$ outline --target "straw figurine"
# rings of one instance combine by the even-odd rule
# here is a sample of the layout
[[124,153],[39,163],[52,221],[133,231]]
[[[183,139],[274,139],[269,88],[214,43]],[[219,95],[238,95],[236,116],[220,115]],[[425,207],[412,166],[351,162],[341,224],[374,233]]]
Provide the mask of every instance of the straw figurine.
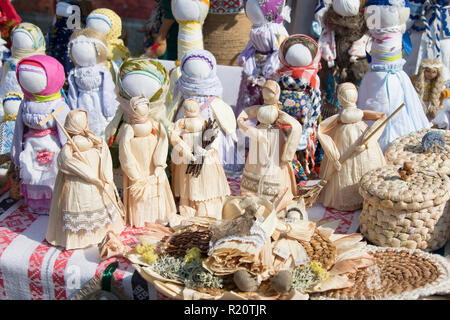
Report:
[[112,164],[111,156],[106,142],[100,137],[96,136],[88,127],[88,119],[87,112],[82,110],[72,110],[68,115],[62,128],[67,135],[68,141],[64,146],[58,156],[58,165],[59,171],[55,182],[54,193],[51,205],[50,216],[47,230],[46,239],[50,244],[63,247],[67,250],[83,248],[101,243],[110,230],[119,235],[124,228],[123,217],[123,208],[117,195],[117,191],[113,181]]
[[165,171],[168,148],[168,138],[164,126],[153,117],[156,110],[151,108],[149,100],[143,96],[132,98],[129,104],[120,106],[130,122],[124,124],[120,129],[117,138],[119,146],[119,158],[124,176],[124,204],[126,208],[129,225],[136,227],[145,227],[145,223],[174,223],[174,217],[177,211],[171,189]]
[[[269,80],[264,86],[262,91],[265,103],[261,106],[253,106],[245,109],[238,117],[238,124],[244,135],[250,137],[250,143],[249,154],[245,166],[241,183],[241,191],[243,195],[256,196],[262,196],[273,202],[286,187],[292,198],[297,194],[296,183],[291,162],[293,158],[298,144],[301,138],[302,128],[298,121],[284,112],[278,109],[278,101],[280,93],[280,87],[275,81]],[[290,131],[286,138],[283,132],[278,124],[290,126]],[[248,119],[257,118],[259,124],[255,127],[246,122]]]
[[180,212],[182,216],[206,216],[220,219],[223,204],[225,197],[231,194],[229,186],[218,153],[218,139],[214,139],[217,134],[217,127],[210,121],[200,116],[200,107],[197,101],[193,99],[188,99],[183,102],[183,107],[185,118],[176,121],[170,133],[170,140],[173,147],[171,159],[173,167],[172,185],[175,196],[180,198]]

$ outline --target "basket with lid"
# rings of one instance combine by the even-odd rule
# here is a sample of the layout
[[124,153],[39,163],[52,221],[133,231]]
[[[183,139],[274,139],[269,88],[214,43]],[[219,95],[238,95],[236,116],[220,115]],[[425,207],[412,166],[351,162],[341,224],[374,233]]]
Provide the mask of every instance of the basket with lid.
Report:
[[410,249],[421,249],[427,251],[432,251],[440,248],[446,244],[450,233],[450,220],[449,201],[450,195],[450,178],[445,174],[431,169],[415,168],[411,175],[405,178],[401,178],[402,173],[398,166],[389,165],[382,168],[368,172],[360,179],[359,192],[364,199],[362,212],[359,219],[361,232],[371,242],[379,246],[400,247],[406,247]]
[[417,168],[430,168],[444,173],[450,176],[450,130],[427,129],[405,135],[394,140],[385,152],[385,157],[388,164],[398,165],[402,165],[404,161],[412,161],[414,166]]

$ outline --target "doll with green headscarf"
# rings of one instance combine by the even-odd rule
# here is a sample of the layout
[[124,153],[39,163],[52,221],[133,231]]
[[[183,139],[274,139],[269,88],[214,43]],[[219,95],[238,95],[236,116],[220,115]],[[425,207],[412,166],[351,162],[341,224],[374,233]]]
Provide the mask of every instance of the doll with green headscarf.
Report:
[[[162,64],[148,58],[142,57],[140,58],[130,58],[123,62],[119,69],[117,79],[118,99],[121,105],[127,105],[133,97],[143,96],[149,99],[150,103],[150,109],[152,113],[152,118],[163,123],[166,127],[170,123],[166,118],[166,108],[165,101],[167,92],[169,85],[169,76],[166,70]],[[122,122],[130,123],[127,115],[123,113],[122,108],[118,108],[114,117],[105,130],[105,137],[111,147],[115,167],[118,166],[117,158],[113,155],[117,150],[117,145],[114,145],[115,136]]]

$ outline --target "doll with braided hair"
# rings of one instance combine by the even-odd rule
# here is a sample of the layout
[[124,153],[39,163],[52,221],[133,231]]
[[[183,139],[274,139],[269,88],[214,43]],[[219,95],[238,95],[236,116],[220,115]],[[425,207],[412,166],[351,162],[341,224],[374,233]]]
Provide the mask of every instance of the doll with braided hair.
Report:
[[438,59],[424,59],[421,64],[417,75],[412,77],[413,84],[421,100],[424,111],[429,121],[432,121],[436,116],[439,110],[442,109],[444,99],[450,97],[450,90],[445,88],[444,69],[443,63]]

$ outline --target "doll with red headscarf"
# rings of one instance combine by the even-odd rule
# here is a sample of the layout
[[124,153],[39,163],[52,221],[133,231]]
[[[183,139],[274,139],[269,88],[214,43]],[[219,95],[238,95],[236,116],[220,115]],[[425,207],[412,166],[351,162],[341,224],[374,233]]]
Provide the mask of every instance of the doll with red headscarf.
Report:
[[321,54],[317,43],[311,38],[305,35],[298,34],[289,36],[281,45],[279,52],[279,58],[281,63],[281,67],[278,71],[279,79],[279,84],[281,88],[280,102],[281,110],[285,112],[299,121],[303,128],[302,133],[302,138],[297,148],[297,157],[300,163],[294,161],[295,168],[298,172],[296,176],[297,182],[307,179],[305,175],[310,173],[310,169],[314,169],[316,165],[314,157],[316,145],[316,136],[319,117],[321,113],[321,103],[320,80],[317,74],[321,66],[320,64]]
[[56,160],[60,150],[67,140],[54,118],[42,125],[40,123],[57,109],[64,107],[56,116],[60,122],[64,123],[69,108],[61,94],[61,89],[65,81],[64,68],[55,58],[43,55],[35,55],[21,60],[18,64],[16,70],[17,79],[24,93],[24,99],[19,109],[16,121],[15,132],[11,148],[11,157],[14,164],[20,168],[21,193],[24,197],[25,203],[32,212],[45,214],[49,212],[54,184],[58,169]]

